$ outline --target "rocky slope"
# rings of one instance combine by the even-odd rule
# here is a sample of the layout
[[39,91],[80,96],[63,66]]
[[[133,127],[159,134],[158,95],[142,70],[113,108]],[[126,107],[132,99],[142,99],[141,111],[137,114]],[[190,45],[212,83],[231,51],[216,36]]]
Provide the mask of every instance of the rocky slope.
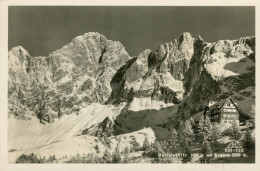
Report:
[[[41,148],[54,150],[62,143],[73,146],[73,142],[85,141],[86,137],[91,141],[105,134],[111,137],[134,132],[147,127],[153,132],[152,137],[159,139],[167,139],[172,127],[177,127],[180,120],[184,120],[202,111],[211,99],[217,101],[231,96],[236,102],[246,118],[253,118],[255,114],[254,108],[255,104],[255,37],[246,37],[235,40],[222,40],[212,43],[205,42],[200,36],[194,38],[187,32],[170,42],[161,45],[154,51],[147,49],[136,57],[130,57],[121,43],[109,40],[98,33],[87,33],[74,39],[68,44],[46,57],[32,57],[22,46],[14,47],[9,53],[8,105],[9,111],[9,150],[19,150],[15,155],[32,151],[26,149],[33,148],[40,153]],[[59,145],[50,145],[57,142]]]
[[190,66],[183,79],[185,92],[185,98],[182,102],[179,109],[179,115],[183,118],[187,118],[202,110],[208,103],[211,100],[219,101],[228,97],[232,97],[238,104],[244,114],[254,117],[254,109],[255,97],[254,93],[255,81],[255,37],[247,37],[236,40],[223,40],[213,43],[206,43],[199,37],[194,43],[195,50],[191,61]]
[[194,40],[189,33],[183,33],[179,38],[175,39],[171,42],[163,44],[156,50],[153,52],[147,50],[140,54],[137,59],[133,64],[126,72],[126,79],[123,91],[118,95],[121,99],[119,100],[122,101],[122,98],[127,98],[131,100],[136,97],[137,98],[151,97],[152,100],[157,100],[162,101],[166,103],[173,103],[177,104],[182,100],[184,91],[183,86],[182,80],[184,75],[188,69],[191,58],[193,54],[193,42]]

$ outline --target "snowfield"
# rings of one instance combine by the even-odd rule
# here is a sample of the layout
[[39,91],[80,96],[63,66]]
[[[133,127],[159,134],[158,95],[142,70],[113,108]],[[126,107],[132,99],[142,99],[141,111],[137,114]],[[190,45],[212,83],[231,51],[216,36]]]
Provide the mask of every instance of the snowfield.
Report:
[[121,111],[125,104],[120,105],[122,106],[115,107],[111,105],[92,104],[80,110],[78,115],[74,114],[68,115],[64,115],[61,119],[57,119],[52,123],[44,125],[45,124],[40,124],[39,120],[33,117],[32,119],[27,121],[23,120],[18,120],[14,118],[9,118],[8,129],[9,150],[14,149],[18,150],[23,149],[35,147],[63,140],[69,139],[76,136],[81,133],[81,131],[95,124],[103,121],[107,116],[114,117]]
[[[126,105],[122,104],[116,107],[111,105],[92,104],[84,108],[82,108],[78,115],[74,114],[66,115],[52,123],[44,125],[39,123],[39,120],[35,118],[31,118],[31,120],[18,120],[14,118],[9,118],[8,140],[9,144],[9,162],[14,163],[17,158],[22,154],[29,154],[33,153],[40,157],[44,157],[48,158],[50,156],[55,155],[58,159],[66,156],[85,155],[91,153],[101,156],[107,148],[97,137],[88,135],[81,135],[81,132],[85,129],[95,124],[102,122],[107,117],[116,119],[115,118]],[[109,149],[112,153],[119,143],[120,150],[123,150],[132,146],[133,136],[135,141],[142,145],[146,136],[147,136],[149,143],[153,143],[156,138],[152,128],[143,128],[143,129],[126,134],[109,137],[111,140],[111,149]],[[98,146],[100,152],[98,154],[94,146]]]

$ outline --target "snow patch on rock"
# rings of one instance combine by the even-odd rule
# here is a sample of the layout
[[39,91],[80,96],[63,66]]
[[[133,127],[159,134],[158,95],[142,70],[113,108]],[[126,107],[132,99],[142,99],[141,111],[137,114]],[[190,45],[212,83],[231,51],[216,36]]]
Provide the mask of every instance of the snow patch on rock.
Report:
[[135,97],[132,102],[131,102],[128,110],[136,111],[152,109],[159,110],[162,108],[169,107],[175,105],[172,103],[167,103],[167,104],[162,101],[152,100],[151,97],[137,98]]

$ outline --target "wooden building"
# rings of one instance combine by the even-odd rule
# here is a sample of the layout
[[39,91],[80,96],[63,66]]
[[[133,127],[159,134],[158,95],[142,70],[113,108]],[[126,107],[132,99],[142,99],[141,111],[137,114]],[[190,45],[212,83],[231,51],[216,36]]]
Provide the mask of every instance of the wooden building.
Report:
[[206,112],[210,119],[213,124],[220,124],[224,126],[226,128],[231,126],[234,124],[239,125],[239,120],[241,112],[240,111],[237,106],[237,102],[236,104],[231,98],[227,98],[218,102],[209,102],[209,105]]

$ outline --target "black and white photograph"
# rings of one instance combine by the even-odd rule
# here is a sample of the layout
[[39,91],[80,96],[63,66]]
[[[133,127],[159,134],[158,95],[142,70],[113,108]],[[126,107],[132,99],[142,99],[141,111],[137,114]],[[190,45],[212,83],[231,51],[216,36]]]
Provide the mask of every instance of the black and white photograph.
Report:
[[8,5],[8,56],[0,56],[7,59],[7,114],[7,163],[12,164],[113,164],[176,164],[256,164],[256,103],[255,99],[256,79],[256,65],[255,6],[105,6],[66,6]]

